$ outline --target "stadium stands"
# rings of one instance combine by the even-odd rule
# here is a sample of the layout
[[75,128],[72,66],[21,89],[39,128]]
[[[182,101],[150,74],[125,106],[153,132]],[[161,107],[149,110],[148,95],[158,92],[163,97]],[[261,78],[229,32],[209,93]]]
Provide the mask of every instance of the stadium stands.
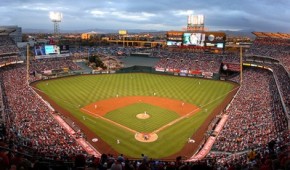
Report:
[[55,155],[62,157],[67,157],[71,154],[84,153],[83,149],[75,142],[72,137],[68,135],[58,123],[52,117],[53,112],[48,107],[45,103],[40,100],[26,82],[26,72],[25,67],[21,66],[18,67],[14,66],[10,66],[1,69],[1,74],[2,90],[4,91],[5,105],[5,111],[7,135],[4,140],[13,141],[13,146],[10,147],[15,151],[19,151],[23,148],[29,148],[32,152],[29,154],[37,153],[45,157]]
[[253,56],[257,55],[259,56],[270,57],[276,59],[278,59],[285,68],[289,74],[290,70],[290,38],[286,39],[270,38],[268,37],[264,38],[258,37],[254,42],[253,44],[246,54],[248,56]]
[[30,68],[30,72],[34,72],[35,71],[39,73],[43,73],[44,71],[51,70],[60,70],[66,68],[67,68],[71,71],[80,70],[81,68],[76,64],[75,64],[71,58],[67,58],[65,57],[63,58],[58,58],[44,59],[40,59],[31,61]]
[[219,73],[221,65],[222,62],[235,63],[239,63],[239,58],[240,57],[235,54],[230,53],[221,55],[213,54],[196,53],[184,52],[183,51],[179,52],[173,52],[166,50],[162,50],[158,51],[154,51],[153,54],[154,57],[159,57],[160,61],[155,65],[155,68],[175,69],[182,70],[193,70],[197,71],[206,72]]
[[19,50],[12,39],[7,35],[0,35],[0,56],[5,56],[11,54],[16,54],[20,51]]
[[20,60],[18,54],[19,54],[19,50],[13,40],[7,35],[0,35],[0,67],[5,66],[3,65],[8,65],[15,62],[19,62]]
[[[124,169],[211,169],[264,169],[268,168],[277,169],[287,169],[290,165],[289,149],[290,139],[290,133],[287,117],[283,108],[282,101],[284,102],[289,112],[290,100],[290,83],[289,72],[290,64],[289,59],[290,51],[289,40],[285,39],[288,35],[256,32],[257,38],[248,52],[247,56],[256,55],[269,57],[279,60],[282,64],[263,62],[258,63],[270,68],[274,71],[252,68],[244,69],[243,80],[240,89],[225,114],[229,116],[224,128],[216,138],[216,141],[210,153],[205,159],[198,162],[184,162],[179,158],[173,161],[167,161],[151,160],[146,157],[134,160],[129,160],[125,157],[113,156],[109,154],[104,154],[99,158],[87,155],[84,150],[53,118],[54,112],[34,93],[32,88],[25,81],[26,71],[24,65],[13,65],[2,67],[0,71],[0,80],[1,84],[0,93],[0,119],[6,126],[0,125],[0,167],[9,168],[14,164],[17,168],[30,169],[40,169],[50,167],[50,169],[72,169],[78,167],[90,167],[90,169],[109,169],[115,162],[120,163]],[[202,70],[218,73],[222,62],[239,63],[239,56],[232,54],[214,55],[210,54],[169,51],[165,49],[151,50],[153,56],[161,59],[155,67]],[[50,59],[43,59],[31,61],[30,72],[41,72],[48,70],[67,68],[73,71],[80,69],[72,60],[86,57],[84,50],[75,50],[72,58]],[[7,37],[0,36],[0,65],[18,60],[17,54],[19,51]],[[91,49],[90,53],[95,53],[105,55],[115,55],[120,51],[127,55],[141,49],[110,47]],[[253,148],[257,155],[250,160],[247,153]],[[235,77],[231,80],[239,83],[239,77]],[[37,79],[32,76],[33,81]]]
[[[258,148],[265,145],[273,139],[276,139],[279,132],[287,129],[287,121],[285,115],[284,115],[277,88],[275,84],[271,71],[250,69],[252,70],[245,70],[243,83],[235,99],[231,104],[226,114],[230,115],[229,119],[218,137],[214,147],[215,150],[230,152],[238,152],[250,149],[251,148]],[[259,85],[259,89],[255,88]],[[238,124],[241,126],[236,126]]]
[[280,64],[272,64],[263,62],[259,62],[260,65],[264,65],[268,66],[272,68],[279,81],[279,87],[281,90],[283,98],[284,101],[289,113],[290,109],[290,85],[289,87],[290,81],[289,75],[290,69],[290,39],[288,38],[276,38],[276,36],[273,37],[268,37],[264,38],[258,37],[254,42],[252,46],[249,50],[246,55],[248,56],[252,56],[257,55],[271,58],[276,59],[280,61]]

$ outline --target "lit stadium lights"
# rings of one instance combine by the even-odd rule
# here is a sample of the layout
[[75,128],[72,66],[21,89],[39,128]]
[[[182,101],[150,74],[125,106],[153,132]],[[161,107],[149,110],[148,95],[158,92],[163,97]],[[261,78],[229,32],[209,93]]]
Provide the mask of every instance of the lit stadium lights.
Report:
[[191,25],[204,25],[204,15],[189,15],[188,18],[188,23],[186,24]]
[[49,14],[49,16],[51,20],[54,24],[54,34],[56,37],[59,33],[59,21],[60,23],[63,17],[62,13],[60,12],[52,12],[52,10]]
[[49,14],[49,18],[50,16],[51,21],[56,22],[61,22],[61,21],[63,17],[61,12],[55,12],[51,11]]

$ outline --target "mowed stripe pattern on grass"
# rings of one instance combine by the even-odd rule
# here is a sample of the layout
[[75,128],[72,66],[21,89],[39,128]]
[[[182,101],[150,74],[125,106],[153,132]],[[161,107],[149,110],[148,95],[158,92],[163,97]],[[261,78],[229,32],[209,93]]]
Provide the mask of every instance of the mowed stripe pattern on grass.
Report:
[[93,113],[103,116],[109,112],[122,107],[136,103],[146,103],[164,108],[171,110],[175,112],[176,112],[182,116],[189,113],[196,112],[200,109],[199,108],[193,104],[184,102],[179,100],[153,96],[130,96],[126,97],[116,97],[99,101],[90,104],[80,109],[89,111],[90,114]]
[[[133,74],[109,74],[85,76],[76,76],[40,82],[36,85],[39,88],[58,104],[64,108],[92,130],[96,135],[104,140],[115,150],[126,155],[133,157],[139,157],[140,153],[144,153],[153,158],[161,158],[172,154],[178,152],[186,142],[187,138],[191,136],[202,123],[208,117],[213,109],[217,107],[231,90],[233,89],[234,85],[226,82],[201,79],[189,78],[141,73]],[[131,133],[117,126],[113,126],[109,123],[88,115],[86,121],[81,118],[85,115],[80,110],[80,108],[94,102],[114,97],[118,94],[120,97],[125,96],[153,96],[154,92],[159,97],[164,97],[178,100],[202,107],[201,111],[189,118],[183,120],[159,133],[157,141],[149,144],[142,143],[135,140]],[[123,142],[116,146],[116,138]],[[208,112],[204,112],[205,107]]]
[[[117,109],[106,114],[104,117],[119,123],[126,126],[139,132],[151,132],[168,123],[178,118],[179,116],[178,114],[174,112],[167,109],[162,108],[148,104],[144,103],[138,103],[131,105]],[[138,114],[144,114],[144,111],[151,117],[147,119],[140,119],[136,118],[137,113]]]
[[232,86],[227,83],[202,79],[198,79],[178,77],[159,75],[140,73],[135,74],[109,74],[93,76],[78,76],[48,81],[50,82],[47,86],[44,82],[37,85],[45,93],[49,92],[50,97],[65,101],[73,105],[82,107],[96,101],[114,97],[118,94],[120,96],[153,96],[153,93],[156,93],[156,96],[166,97],[183,101],[199,106],[203,106],[213,99],[225,94],[225,93],[232,89]]

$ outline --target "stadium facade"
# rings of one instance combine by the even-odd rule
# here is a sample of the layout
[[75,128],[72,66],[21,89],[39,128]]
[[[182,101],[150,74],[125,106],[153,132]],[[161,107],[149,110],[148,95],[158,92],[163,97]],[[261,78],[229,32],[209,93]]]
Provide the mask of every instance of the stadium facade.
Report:
[[9,34],[9,35],[14,41],[15,42],[22,42],[22,28],[16,25],[12,26],[0,26],[0,35],[2,35]]

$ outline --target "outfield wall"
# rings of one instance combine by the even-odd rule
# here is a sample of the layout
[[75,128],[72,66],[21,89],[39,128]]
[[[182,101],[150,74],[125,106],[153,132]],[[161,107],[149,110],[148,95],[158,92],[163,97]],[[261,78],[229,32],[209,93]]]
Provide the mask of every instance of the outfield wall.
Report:
[[49,79],[63,77],[75,75],[99,74],[103,74],[122,73],[148,73],[166,75],[170,75],[186,77],[203,78],[216,80],[220,80],[220,74],[218,73],[210,73],[210,76],[204,72],[205,74],[202,73],[198,74],[194,74],[179,72],[174,72],[162,70],[159,70],[155,68],[147,66],[136,66],[138,65],[130,67],[124,68],[122,68],[118,70],[107,70],[97,71],[93,70],[92,72],[79,71],[61,72],[53,74],[48,75],[44,75],[40,76],[43,77],[40,79]]
[[167,71],[164,69],[160,69],[151,67],[143,66],[133,66],[131,67],[123,68],[119,70],[115,71],[118,73],[140,73],[138,72],[147,73],[164,74],[169,75],[173,75],[185,77],[186,77],[205,78],[217,80],[219,80],[220,76],[220,74],[216,73],[210,73],[210,76],[207,75],[200,72],[200,74],[193,74],[182,72],[171,71]]
[[[222,105],[214,110],[213,115],[212,113],[209,117],[203,124],[196,132],[192,137],[194,139],[201,138],[201,143],[200,148],[206,143],[207,139],[211,137],[212,134],[210,133],[205,133],[203,132],[208,132],[212,129],[209,129],[209,125],[213,123],[213,121],[226,107],[226,105]],[[102,72],[97,72],[94,74],[102,74],[121,73],[133,73],[144,72],[156,74],[173,75],[179,76],[177,73],[177,75],[172,73],[155,71],[152,67],[136,66],[128,68],[124,69],[119,70],[121,71],[113,72],[108,72],[110,71]],[[58,78],[70,76],[79,75],[91,75],[91,73],[85,73],[79,72],[75,73],[71,72],[70,73],[54,75],[55,76],[49,78]],[[205,134],[203,135],[198,137],[197,134]],[[211,126],[214,128],[215,126],[216,125]],[[232,99],[230,98],[229,98],[230,100]]]

